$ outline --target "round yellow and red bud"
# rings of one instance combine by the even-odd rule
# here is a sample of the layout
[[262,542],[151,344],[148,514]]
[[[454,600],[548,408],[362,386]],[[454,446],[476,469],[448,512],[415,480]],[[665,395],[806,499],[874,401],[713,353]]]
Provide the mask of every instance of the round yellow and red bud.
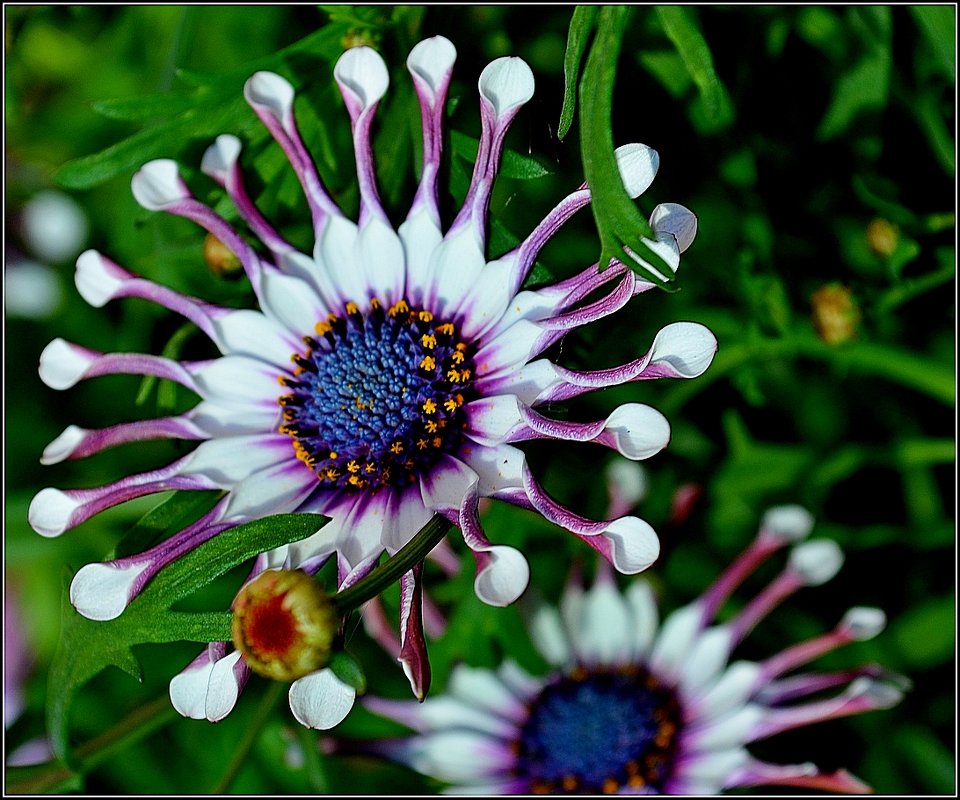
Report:
[[233,605],[232,635],[234,644],[252,670],[261,676],[280,681],[292,681],[324,667],[328,662],[339,621],[330,598],[317,582],[301,570],[269,570],[262,573],[242,588]]
[[894,224],[883,218],[876,218],[869,223],[866,230],[866,240],[871,251],[882,258],[889,258],[896,249],[899,242],[899,230]]
[[207,233],[203,243],[203,258],[208,267],[219,277],[233,274],[239,271],[242,266],[237,256],[219,239],[212,234]]
[[852,339],[856,334],[856,329],[861,317],[859,308],[849,288],[837,283],[829,283],[816,290],[811,297],[813,325],[819,337],[829,345],[839,345]]

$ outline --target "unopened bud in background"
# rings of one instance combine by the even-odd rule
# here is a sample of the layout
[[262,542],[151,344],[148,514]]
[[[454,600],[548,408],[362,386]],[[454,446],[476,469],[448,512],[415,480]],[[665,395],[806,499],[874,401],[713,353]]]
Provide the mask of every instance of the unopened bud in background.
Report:
[[857,326],[861,318],[860,310],[849,288],[837,283],[831,283],[823,286],[811,295],[813,325],[819,337],[828,344],[835,345],[841,344],[855,337]]
[[241,263],[235,254],[220,240],[212,234],[206,234],[203,245],[203,256],[206,263],[216,275],[222,277],[237,273],[241,268]]
[[894,224],[883,218],[876,218],[869,223],[866,230],[866,237],[868,246],[873,253],[883,258],[888,258],[893,254],[899,242],[899,230]]

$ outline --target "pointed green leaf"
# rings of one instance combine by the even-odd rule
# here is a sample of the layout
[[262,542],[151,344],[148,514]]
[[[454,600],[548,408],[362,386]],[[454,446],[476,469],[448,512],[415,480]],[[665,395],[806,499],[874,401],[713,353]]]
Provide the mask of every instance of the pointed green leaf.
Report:
[[596,6],[577,6],[574,10],[568,32],[567,44],[564,57],[564,98],[558,130],[558,138],[562,140],[568,133],[573,120],[576,104],[576,97],[580,65],[590,36],[595,27],[597,12]]

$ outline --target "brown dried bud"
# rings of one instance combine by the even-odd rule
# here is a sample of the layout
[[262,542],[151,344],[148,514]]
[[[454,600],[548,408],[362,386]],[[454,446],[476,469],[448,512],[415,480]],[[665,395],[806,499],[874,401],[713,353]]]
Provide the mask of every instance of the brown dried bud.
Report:
[[325,666],[329,659],[338,619],[329,597],[317,582],[301,570],[267,570],[243,587],[234,602],[232,628],[233,642],[253,671],[265,677],[280,681],[293,681]]
[[876,218],[869,223],[866,230],[866,237],[868,246],[873,253],[883,258],[889,258],[895,250],[899,242],[899,230],[894,224],[883,218]]
[[861,317],[860,310],[853,297],[850,289],[840,284],[832,283],[823,286],[811,295],[813,325],[820,338],[828,344],[837,345],[848,341],[854,337]]
[[203,256],[206,263],[216,275],[221,277],[237,272],[241,267],[241,263],[235,254],[220,240],[212,234],[208,233],[204,239],[203,248]]

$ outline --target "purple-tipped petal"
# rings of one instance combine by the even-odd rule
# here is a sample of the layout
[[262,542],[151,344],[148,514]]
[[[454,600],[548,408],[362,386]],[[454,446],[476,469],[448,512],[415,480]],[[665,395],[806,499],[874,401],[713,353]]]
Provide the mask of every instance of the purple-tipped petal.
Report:
[[482,100],[490,104],[496,118],[500,119],[516,111],[531,99],[534,93],[535,83],[533,74],[526,62],[516,57],[501,57],[490,63],[481,74],[478,84]]
[[422,573],[422,561],[401,578],[400,614],[401,647],[398,659],[409,682],[415,697],[422,703],[429,689],[431,674],[423,628],[422,607],[423,597],[421,577]]
[[131,442],[167,438],[187,440],[195,440],[208,438],[208,434],[191,422],[185,415],[181,417],[169,417],[122,424],[96,430],[84,429],[71,424],[53,441],[44,449],[40,462],[46,465],[58,463],[62,461],[83,458],[109,448]]

